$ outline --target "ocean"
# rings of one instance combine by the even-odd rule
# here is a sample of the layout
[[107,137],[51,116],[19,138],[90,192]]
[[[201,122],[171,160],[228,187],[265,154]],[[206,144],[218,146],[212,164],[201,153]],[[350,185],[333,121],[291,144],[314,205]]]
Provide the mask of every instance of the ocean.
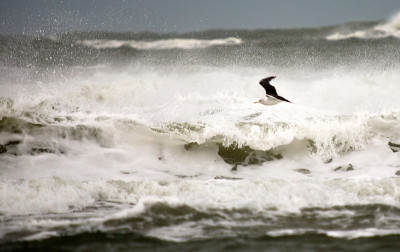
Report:
[[[386,21],[353,22],[329,26],[299,29],[211,30],[186,33],[151,33],[73,32],[50,35],[1,35],[0,43],[0,251],[327,251],[398,251],[400,244],[400,70],[400,14]],[[254,103],[266,95],[258,81],[273,74],[278,77],[271,82],[279,94],[292,102],[266,106]]]

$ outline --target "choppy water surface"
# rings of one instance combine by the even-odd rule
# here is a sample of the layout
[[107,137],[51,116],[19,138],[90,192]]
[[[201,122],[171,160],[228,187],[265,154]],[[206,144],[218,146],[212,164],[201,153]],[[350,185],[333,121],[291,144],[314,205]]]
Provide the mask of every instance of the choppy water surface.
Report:
[[[108,251],[154,250],[177,251],[244,251],[255,250],[295,251],[395,251],[400,244],[400,134],[400,71],[398,16],[385,22],[357,22],[328,27],[280,30],[217,30],[183,34],[125,33],[81,32],[38,37],[0,36],[0,246],[3,251],[19,250]],[[272,82],[279,94],[294,102],[269,107],[252,103],[265,96],[258,80],[271,75],[278,75]]]

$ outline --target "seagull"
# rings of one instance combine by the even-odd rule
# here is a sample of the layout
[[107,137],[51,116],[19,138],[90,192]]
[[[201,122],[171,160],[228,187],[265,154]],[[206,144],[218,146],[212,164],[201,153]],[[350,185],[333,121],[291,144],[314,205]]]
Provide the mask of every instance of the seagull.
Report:
[[279,103],[283,101],[291,103],[290,101],[278,95],[274,86],[272,86],[269,82],[273,79],[277,77],[275,76],[272,76],[265,78],[260,81],[259,84],[265,89],[266,93],[266,98],[260,100],[253,103],[258,103],[269,106],[270,105],[274,105]]

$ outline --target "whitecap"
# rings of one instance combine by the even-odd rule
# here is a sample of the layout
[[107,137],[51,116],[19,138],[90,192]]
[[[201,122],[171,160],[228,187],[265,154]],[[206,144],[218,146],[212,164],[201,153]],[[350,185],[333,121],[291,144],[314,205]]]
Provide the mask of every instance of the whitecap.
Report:
[[128,47],[133,48],[139,50],[157,50],[180,49],[194,49],[205,48],[213,46],[223,45],[225,46],[238,45],[244,42],[239,38],[231,37],[220,39],[203,40],[197,39],[165,39],[153,41],[147,41],[125,40],[89,40],[79,41],[78,43],[91,47],[98,49],[110,49],[124,47]]

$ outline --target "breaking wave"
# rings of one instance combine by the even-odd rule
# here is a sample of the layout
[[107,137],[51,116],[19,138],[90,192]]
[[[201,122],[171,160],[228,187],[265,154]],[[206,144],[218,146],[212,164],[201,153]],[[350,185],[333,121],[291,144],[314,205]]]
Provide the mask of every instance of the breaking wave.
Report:
[[326,37],[327,40],[343,40],[352,38],[365,39],[381,39],[385,38],[390,37],[400,38],[400,13],[398,13],[386,23],[375,25],[374,27],[366,29],[353,31],[349,32],[337,32],[333,34]]
[[[400,205],[400,138],[399,39],[369,41],[358,39],[341,42],[326,41],[326,35],[335,33],[352,36],[360,30],[367,39],[376,36],[398,36],[399,14],[387,23],[357,22],[334,26],[304,29],[207,31],[183,34],[88,32],[74,32],[47,37],[11,36],[0,39],[0,155],[0,246],[30,246],[34,244],[63,242],[76,251],[76,240],[82,240],[82,246],[90,247],[87,238],[112,244],[120,239],[121,247],[133,239],[146,239],[140,247],[151,245],[153,241],[194,242],[207,239],[216,244],[224,240],[232,248],[231,240],[270,241],[298,240],[297,244],[315,236],[324,244],[327,238],[335,245],[341,242],[394,236],[398,245]],[[293,102],[267,106],[252,103],[266,94],[257,81],[275,73],[279,78],[273,82],[279,93]]]
[[156,50],[179,49],[188,49],[207,48],[207,47],[224,45],[225,46],[234,45],[238,45],[242,43],[241,39],[233,37],[228,37],[230,38],[220,39],[205,40],[197,39],[168,39],[153,41],[138,41],[132,40],[128,41],[120,40],[86,40],[78,42],[84,45],[98,49],[115,48],[127,47],[132,48],[139,50]]

